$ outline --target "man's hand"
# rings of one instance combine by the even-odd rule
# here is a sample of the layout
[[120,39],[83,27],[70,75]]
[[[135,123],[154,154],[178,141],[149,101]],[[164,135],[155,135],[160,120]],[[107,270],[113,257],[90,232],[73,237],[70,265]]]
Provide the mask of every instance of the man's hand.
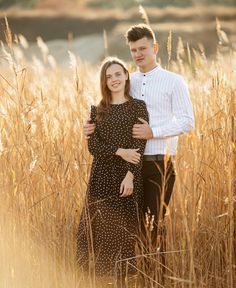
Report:
[[151,128],[148,123],[148,122],[141,118],[138,118],[139,120],[142,124],[135,124],[133,127],[132,132],[133,138],[140,139],[144,139],[148,140],[153,138],[153,133]]
[[92,120],[88,120],[88,122],[87,120],[83,127],[83,130],[85,138],[88,139],[90,138],[90,134],[91,136],[94,132],[95,128],[95,124],[93,122],[91,125],[90,121]]

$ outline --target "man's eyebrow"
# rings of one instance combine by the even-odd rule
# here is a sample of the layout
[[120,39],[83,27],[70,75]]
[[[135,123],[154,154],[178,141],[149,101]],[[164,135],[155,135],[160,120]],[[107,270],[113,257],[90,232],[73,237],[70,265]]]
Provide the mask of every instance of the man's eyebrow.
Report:
[[131,50],[135,50],[143,48],[146,48],[146,46],[144,45],[142,46],[131,48]]

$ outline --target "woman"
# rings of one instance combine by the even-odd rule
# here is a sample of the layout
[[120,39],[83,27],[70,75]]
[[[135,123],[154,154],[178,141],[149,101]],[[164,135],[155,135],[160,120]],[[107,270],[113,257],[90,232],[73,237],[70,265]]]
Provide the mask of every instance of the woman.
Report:
[[129,95],[130,85],[129,74],[123,62],[116,58],[106,58],[101,66],[100,81],[102,99],[97,107],[91,106],[91,121],[96,124],[95,130],[88,140],[88,148],[90,153],[94,156],[92,165],[85,206],[82,212],[78,233],[78,260],[80,264],[85,270],[94,269],[95,274],[99,276],[105,275],[122,277],[129,273],[135,272],[135,237],[137,237],[137,227],[139,227],[139,219],[140,203],[142,203],[142,178],[141,171],[143,154],[146,141],[132,138],[132,128],[134,124],[138,123],[138,117],[142,118],[148,121],[148,113],[144,101],[134,99]]

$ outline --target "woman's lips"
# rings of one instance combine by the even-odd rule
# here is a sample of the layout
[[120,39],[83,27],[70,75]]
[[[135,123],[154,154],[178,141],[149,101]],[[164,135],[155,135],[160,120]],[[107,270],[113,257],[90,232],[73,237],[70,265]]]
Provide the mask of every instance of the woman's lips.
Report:
[[116,83],[112,84],[112,87],[114,88],[118,87],[120,83]]

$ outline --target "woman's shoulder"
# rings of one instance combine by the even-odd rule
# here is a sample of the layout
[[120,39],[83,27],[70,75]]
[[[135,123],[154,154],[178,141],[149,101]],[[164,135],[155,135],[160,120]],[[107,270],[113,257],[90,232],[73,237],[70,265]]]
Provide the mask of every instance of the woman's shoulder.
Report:
[[92,121],[95,121],[96,120],[97,112],[97,107],[98,106],[92,105],[90,107],[90,117]]
[[136,107],[142,107],[146,106],[146,105],[145,101],[139,99],[133,98],[133,103],[134,103]]
[[97,110],[97,106],[95,105],[91,105],[90,108],[91,112],[97,113],[96,112]]
[[137,99],[133,99],[135,105],[132,105],[136,108],[134,109],[136,116],[140,117],[146,120],[147,122],[148,120],[148,112],[147,107],[145,101]]

